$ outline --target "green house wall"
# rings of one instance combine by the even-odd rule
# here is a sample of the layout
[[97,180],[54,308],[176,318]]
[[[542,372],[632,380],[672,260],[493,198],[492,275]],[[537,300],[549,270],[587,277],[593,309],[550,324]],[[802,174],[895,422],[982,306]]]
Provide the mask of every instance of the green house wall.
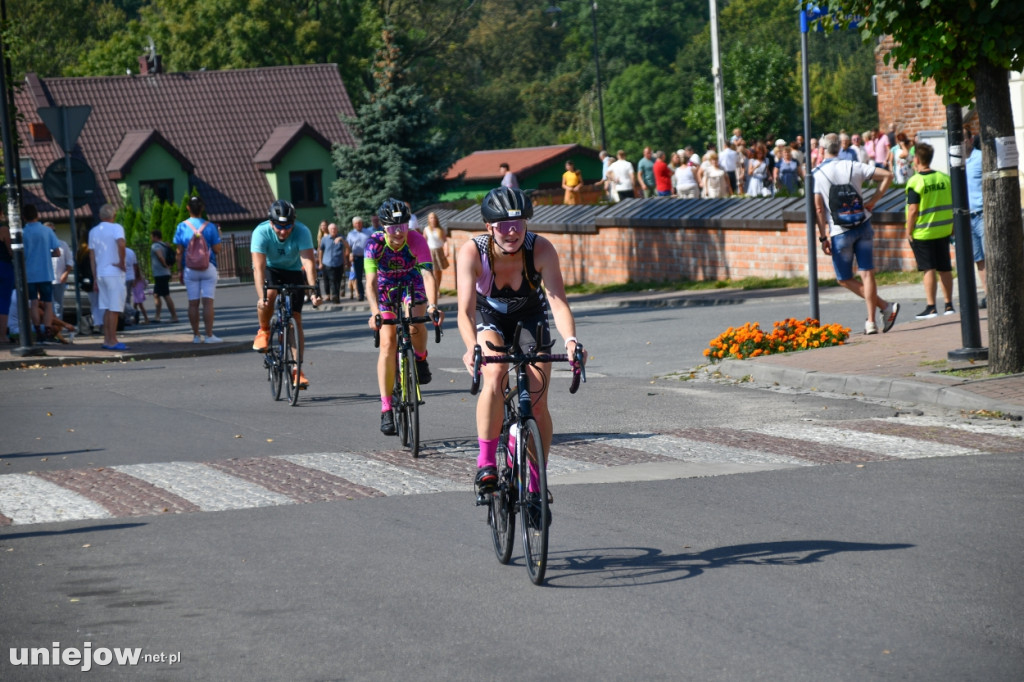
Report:
[[297,219],[308,226],[315,232],[321,220],[333,221],[333,212],[329,201],[330,187],[336,176],[330,152],[309,137],[304,137],[291,148],[273,170],[265,173],[266,178],[274,197],[294,202],[291,196],[290,179],[291,172],[322,170],[321,179],[323,206],[296,207]]
[[124,179],[116,183],[119,191],[124,201],[130,199],[136,209],[141,209],[141,197],[140,182],[164,180],[173,180],[173,193],[172,198],[176,203],[191,188],[189,184],[189,176],[184,170],[179,162],[168,152],[158,144],[151,144],[134,163],[131,169]]

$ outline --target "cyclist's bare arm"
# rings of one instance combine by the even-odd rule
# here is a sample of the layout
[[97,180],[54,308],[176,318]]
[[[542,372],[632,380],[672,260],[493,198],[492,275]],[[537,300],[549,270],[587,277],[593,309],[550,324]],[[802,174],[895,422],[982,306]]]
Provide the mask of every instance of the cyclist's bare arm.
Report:
[[[263,309],[264,291],[264,286],[266,278],[266,254],[253,252],[251,255],[253,269],[254,285],[257,292],[258,309]],[[268,292],[268,296],[277,293],[275,292]]]
[[[576,338],[576,331],[574,317],[568,304],[557,252],[551,242],[544,237],[538,236],[534,248],[534,261],[537,271],[541,275],[556,327],[562,338],[567,340]],[[567,344],[566,352],[571,356],[575,351],[576,343],[570,340]]]
[[[314,256],[314,249],[305,249],[300,252],[300,257],[303,270],[304,270],[307,284],[312,287],[316,287],[317,280]],[[318,292],[314,290],[311,294],[311,300],[314,306],[319,306],[322,300]]]

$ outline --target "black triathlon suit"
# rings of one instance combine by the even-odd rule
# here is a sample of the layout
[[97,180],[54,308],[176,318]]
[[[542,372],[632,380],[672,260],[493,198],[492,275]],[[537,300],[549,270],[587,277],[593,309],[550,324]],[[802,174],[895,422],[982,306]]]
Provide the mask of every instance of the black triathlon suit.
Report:
[[482,273],[476,284],[476,332],[491,330],[500,334],[504,344],[509,344],[513,340],[517,323],[522,321],[523,329],[520,335],[520,347],[527,352],[536,344],[535,338],[539,323],[542,328],[543,344],[550,344],[550,330],[548,320],[548,306],[541,284],[541,276],[536,270],[534,264],[534,247],[537,237],[535,233],[527,231],[522,249],[524,260],[524,278],[519,288],[514,290],[509,286],[498,289],[488,261],[488,247],[491,239],[490,235],[483,235],[473,238],[482,262]]

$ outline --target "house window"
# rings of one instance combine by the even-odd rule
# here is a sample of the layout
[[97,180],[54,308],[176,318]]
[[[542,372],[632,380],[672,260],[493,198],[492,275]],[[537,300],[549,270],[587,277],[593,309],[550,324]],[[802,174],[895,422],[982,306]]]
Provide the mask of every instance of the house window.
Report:
[[140,196],[144,194],[146,189],[152,191],[155,197],[166,203],[171,203],[175,202],[173,190],[173,180],[169,179],[161,180],[140,181]]
[[30,157],[22,157],[19,159],[20,165],[20,174],[22,182],[30,183],[41,181],[41,178],[37,170],[33,161]]
[[299,171],[290,173],[290,182],[292,203],[297,206],[323,206],[322,175],[322,170],[314,170],[312,171]]

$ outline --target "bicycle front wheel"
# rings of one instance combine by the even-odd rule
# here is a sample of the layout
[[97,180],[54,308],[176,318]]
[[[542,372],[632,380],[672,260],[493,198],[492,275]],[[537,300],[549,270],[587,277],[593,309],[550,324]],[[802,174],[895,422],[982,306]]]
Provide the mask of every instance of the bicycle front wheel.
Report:
[[397,364],[397,369],[395,377],[395,384],[392,401],[397,431],[403,448],[408,445],[409,441],[407,412],[405,402],[404,375],[405,369],[403,363],[400,358]]
[[[509,464],[507,446],[499,445],[497,456],[499,476],[497,490],[490,495],[488,511],[488,522],[491,529],[493,546],[499,563],[508,564],[511,558],[514,541],[515,513],[514,492],[515,487],[512,477],[512,470]],[[502,435],[499,441],[507,443],[507,433]]]
[[[546,454],[543,449],[540,431],[535,421],[531,418],[522,423],[516,443],[518,474],[518,489],[526,493],[520,501],[520,513],[525,559],[530,578],[534,584],[540,585],[543,581],[546,571],[550,517],[546,476]],[[533,489],[529,491],[530,462],[535,462],[534,469],[537,479]]]
[[297,405],[300,389],[301,363],[297,343],[296,329],[293,321],[289,320],[284,338],[284,354],[285,376],[288,383],[288,396],[292,406]]
[[282,391],[284,374],[282,334],[279,326],[275,326],[270,345],[266,354],[270,357],[271,387],[272,396],[275,401],[280,400]]
[[414,458],[419,457],[420,437],[419,412],[419,384],[416,369],[415,356],[411,348],[406,355],[405,403],[407,407],[408,433],[408,444],[411,449]]

